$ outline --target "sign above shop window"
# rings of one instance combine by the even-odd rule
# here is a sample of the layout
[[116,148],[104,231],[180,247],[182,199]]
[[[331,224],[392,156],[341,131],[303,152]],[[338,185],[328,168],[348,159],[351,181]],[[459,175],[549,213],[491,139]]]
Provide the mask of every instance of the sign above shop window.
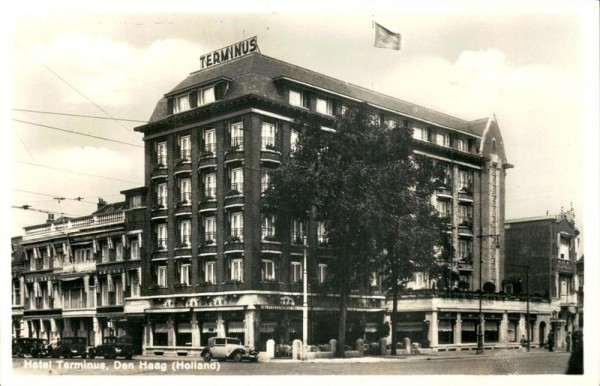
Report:
[[257,37],[255,36],[250,38],[204,55],[200,56],[200,68],[201,70],[236,59],[254,52],[260,52],[257,42]]

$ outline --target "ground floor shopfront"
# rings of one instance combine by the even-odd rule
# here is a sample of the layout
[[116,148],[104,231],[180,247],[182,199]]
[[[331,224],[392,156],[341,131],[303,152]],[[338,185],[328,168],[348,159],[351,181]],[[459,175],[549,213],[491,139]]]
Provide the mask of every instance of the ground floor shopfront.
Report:
[[[124,306],[82,310],[53,310],[50,314],[13,310],[13,337],[34,337],[46,339],[51,342],[59,338],[71,336],[86,337],[90,345],[99,345],[106,336],[132,336],[136,352],[151,355],[199,355],[201,347],[206,345],[210,337],[237,337],[246,344],[265,351],[267,341],[272,339],[279,345],[289,345],[295,339],[302,339],[303,311],[301,294],[253,294],[197,295],[139,298],[127,298]],[[485,347],[514,347],[519,345],[522,337],[527,337],[527,302],[518,300],[482,299],[483,323],[480,323],[478,298],[402,297],[398,303],[397,343],[407,338],[425,348],[441,351],[471,349],[476,348],[479,328],[482,328]],[[357,338],[374,343],[384,336],[391,345],[391,303],[380,297],[356,297],[351,300],[347,314],[346,331],[346,344],[352,346]],[[551,301],[536,301],[529,304],[529,335],[532,347],[543,346],[551,332],[557,347],[565,346],[567,333],[577,329],[577,319]],[[339,328],[338,297],[310,297],[308,311],[308,345],[327,345],[331,339],[337,339]]]
[[[302,340],[303,332],[303,311],[301,294],[285,294],[277,293],[267,294],[253,293],[215,296],[196,296],[137,299],[127,303],[125,307],[126,312],[142,312],[146,317],[143,342],[143,352],[149,355],[199,355],[201,349],[211,337],[237,337],[246,345],[254,347],[265,352],[267,341],[272,339],[279,345],[290,345],[296,339]],[[380,296],[368,298],[353,298],[347,314],[346,333],[348,342],[352,342],[359,338],[377,342],[382,328],[385,310],[381,306],[384,299]],[[331,339],[337,339],[339,327],[339,311],[336,297],[311,295],[308,310],[308,344],[313,345],[327,345]]]
[[[402,342],[404,338],[409,338],[414,343],[419,343],[422,347],[440,351],[476,349],[480,327],[483,332],[484,348],[503,347],[515,347],[520,345],[521,339],[529,337],[531,347],[542,347],[547,341],[548,335],[552,334],[556,347],[563,347],[566,343],[566,333],[574,329],[567,319],[561,318],[557,310],[559,306],[549,301],[530,302],[528,314],[526,301],[491,299],[482,300],[482,308],[483,322],[481,322],[478,299],[464,299],[429,297],[402,298],[398,303],[399,314],[396,328],[398,341]],[[391,315],[387,314],[385,320],[391,320]],[[387,338],[391,345],[391,337]],[[529,323],[526,322],[529,314]]]

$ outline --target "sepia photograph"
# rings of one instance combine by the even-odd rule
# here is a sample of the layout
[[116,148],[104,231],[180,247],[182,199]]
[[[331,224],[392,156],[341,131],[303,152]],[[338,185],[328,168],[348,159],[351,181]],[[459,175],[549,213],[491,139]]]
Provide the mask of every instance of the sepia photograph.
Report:
[[1,122],[5,130],[1,230],[4,252],[0,337],[1,385],[28,384],[33,379],[56,384],[108,381],[126,384],[144,374],[183,383],[243,381],[302,384],[308,382],[358,382],[454,384],[599,384],[598,355],[598,171],[599,5],[594,1],[450,1],[286,4],[277,2],[202,4],[178,0],[169,6],[153,1],[128,6],[111,1],[77,5],[66,1],[20,3],[0,1],[3,46]]

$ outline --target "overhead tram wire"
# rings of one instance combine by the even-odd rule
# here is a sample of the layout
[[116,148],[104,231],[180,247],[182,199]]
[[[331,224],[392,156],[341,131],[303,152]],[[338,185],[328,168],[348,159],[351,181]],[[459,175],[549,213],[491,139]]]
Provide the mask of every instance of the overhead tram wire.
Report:
[[17,109],[13,108],[12,111],[25,112],[44,114],[51,115],[56,115],[73,117],[90,118],[95,119],[110,120],[114,120],[127,122],[140,123],[147,123],[147,121],[122,118],[115,118],[96,116],[76,114],[64,113],[44,111],[37,110],[21,109]]
[[55,199],[60,198],[61,200],[65,200],[83,202],[85,203],[96,204],[95,202],[87,201],[82,198],[83,197],[69,198],[62,197],[59,195],[55,195],[30,191],[17,189],[13,189],[13,191],[15,191],[23,193],[33,194],[42,196],[49,197],[54,200]]
[[35,57],[28,51],[17,43],[15,42],[14,44],[31,57],[35,61],[42,66],[66,84],[84,98],[91,103],[110,118],[130,133],[131,129],[122,124],[122,123],[88,97],[72,85],[65,79],[59,75],[49,67],[41,61]]
[[140,148],[144,148],[144,146],[135,144],[133,143],[116,140],[104,137],[97,136],[78,132],[47,125],[37,123],[33,122],[25,121],[13,118],[12,120],[17,122],[46,128],[59,131],[66,132],[72,134],[84,136],[92,138],[106,141],[113,142],[136,147]]
[[24,161],[15,160],[15,162],[32,166],[51,169],[66,172],[82,175],[94,177],[104,179],[118,181],[140,186],[143,186],[143,184],[136,182],[109,177],[96,175],[94,174],[65,169],[54,167],[32,163]]
[[53,214],[57,214],[63,216],[65,216],[74,217],[74,216],[67,214],[63,212],[50,211],[46,210],[32,208],[31,205],[23,205],[19,206],[15,205],[10,206],[15,209],[38,212],[42,213]]

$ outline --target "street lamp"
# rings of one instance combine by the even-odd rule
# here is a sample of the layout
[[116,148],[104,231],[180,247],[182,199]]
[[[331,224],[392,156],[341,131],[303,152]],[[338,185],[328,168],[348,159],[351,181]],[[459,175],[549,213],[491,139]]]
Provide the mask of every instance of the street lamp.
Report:
[[483,259],[483,240],[488,237],[493,237],[496,241],[496,248],[500,248],[500,243],[499,239],[501,235],[499,234],[493,234],[483,235],[483,228],[480,224],[480,233],[477,237],[480,239],[479,244],[480,266],[479,264],[479,322],[477,338],[477,345],[476,354],[480,355],[484,353],[483,341],[483,337],[484,333],[483,330],[484,318],[482,310],[482,281]]
[[308,337],[308,295],[307,260],[307,241],[306,232],[303,235],[303,333],[302,358],[304,361],[307,357],[308,343],[307,345]]

